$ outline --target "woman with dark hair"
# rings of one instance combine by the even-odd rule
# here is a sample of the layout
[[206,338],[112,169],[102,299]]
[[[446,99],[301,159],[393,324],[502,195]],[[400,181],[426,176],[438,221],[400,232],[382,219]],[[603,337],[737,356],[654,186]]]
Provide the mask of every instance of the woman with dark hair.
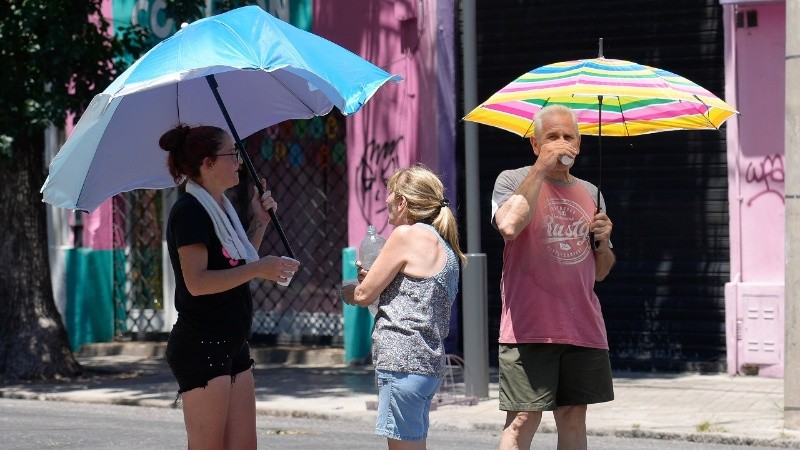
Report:
[[258,278],[281,282],[289,280],[299,267],[296,260],[273,256],[259,257],[257,252],[270,219],[268,210],[277,206],[269,191],[260,196],[255,188],[250,205],[253,217],[247,233],[224,192],[239,183],[239,167],[243,160],[229,134],[218,127],[180,125],[163,134],[158,145],[168,153],[167,166],[176,183],[183,183],[185,191],[172,208],[167,225],[167,243],[176,283],[175,300],[178,318],[169,336],[166,355],[168,363],[179,385],[178,395],[182,400],[189,449],[255,449],[257,445],[254,382],[248,341],[253,311],[249,282]]
[[425,166],[417,165],[399,170],[390,178],[387,187],[388,222],[395,227],[369,271],[359,270],[359,285],[345,285],[340,298],[348,304],[364,306],[377,302],[378,308],[372,335],[374,364],[378,381],[379,401],[375,434],[387,437],[389,450],[424,449],[429,425],[429,412],[433,398],[441,383],[445,372],[443,339],[449,334],[451,307],[458,291],[460,265],[466,261],[460,248],[456,221],[439,178]]

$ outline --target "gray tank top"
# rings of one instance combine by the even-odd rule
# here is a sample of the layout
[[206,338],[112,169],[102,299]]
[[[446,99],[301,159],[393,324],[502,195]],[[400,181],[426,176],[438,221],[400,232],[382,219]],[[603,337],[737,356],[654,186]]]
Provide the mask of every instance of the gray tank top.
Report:
[[443,339],[448,335],[452,304],[458,291],[459,273],[460,268],[458,259],[450,246],[431,225],[418,223],[414,226],[423,226],[436,234],[446,253],[446,263],[440,272],[429,278],[418,278],[398,273],[380,296],[379,305],[372,336],[373,340],[373,361],[375,369],[419,374],[439,377],[444,375],[444,356]]

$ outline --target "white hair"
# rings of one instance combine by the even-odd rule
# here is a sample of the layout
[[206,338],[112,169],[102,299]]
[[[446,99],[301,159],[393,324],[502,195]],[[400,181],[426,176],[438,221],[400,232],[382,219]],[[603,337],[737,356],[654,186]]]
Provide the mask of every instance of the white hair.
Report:
[[541,109],[535,117],[533,122],[534,130],[534,136],[540,136],[542,129],[542,123],[545,117],[553,115],[569,115],[575,125],[576,134],[579,135],[578,121],[576,113],[569,107],[559,104],[550,104]]

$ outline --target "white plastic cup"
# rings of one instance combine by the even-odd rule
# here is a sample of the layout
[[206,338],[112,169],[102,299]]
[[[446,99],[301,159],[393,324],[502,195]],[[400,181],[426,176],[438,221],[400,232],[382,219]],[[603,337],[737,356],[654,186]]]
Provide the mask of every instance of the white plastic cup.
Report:
[[563,164],[567,166],[571,166],[574,162],[574,159],[567,155],[562,155],[560,159],[560,162]]
[[[291,276],[284,282],[283,281],[279,281],[276,283],[282,286],[288,286],[290,283],[292,279],[295,272],[292,272]],[[286,256],[281,256],[281,258],[282,258],[297,262],[299,265],[299,261],[293,258]]]

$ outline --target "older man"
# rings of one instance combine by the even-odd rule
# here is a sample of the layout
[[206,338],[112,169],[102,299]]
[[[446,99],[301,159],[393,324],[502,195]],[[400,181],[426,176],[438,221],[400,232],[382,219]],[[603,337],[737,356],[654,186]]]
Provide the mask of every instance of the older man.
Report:
[[553,411],[558,433],[558,449],[586,449],[586,405],[613,400],[613,388],[605,325],[593,284],[607,276],[615,261],[610,242],[612,223],[606,214],[603,198],[597,206],[597,187],[570,174],[571,165],[580,152],[580,136],[574,111],[560,105],[550,105],[540,111],[534,119],[534,136],[529,139],[537,161],[531,166],[502,172],[497,179],[492,196],[492,223],[505,239],[501,287],[502,307],[499,343],[500,393],[500,409],[508,412],[499,449],[528,449],[541,421],[542,411]]

